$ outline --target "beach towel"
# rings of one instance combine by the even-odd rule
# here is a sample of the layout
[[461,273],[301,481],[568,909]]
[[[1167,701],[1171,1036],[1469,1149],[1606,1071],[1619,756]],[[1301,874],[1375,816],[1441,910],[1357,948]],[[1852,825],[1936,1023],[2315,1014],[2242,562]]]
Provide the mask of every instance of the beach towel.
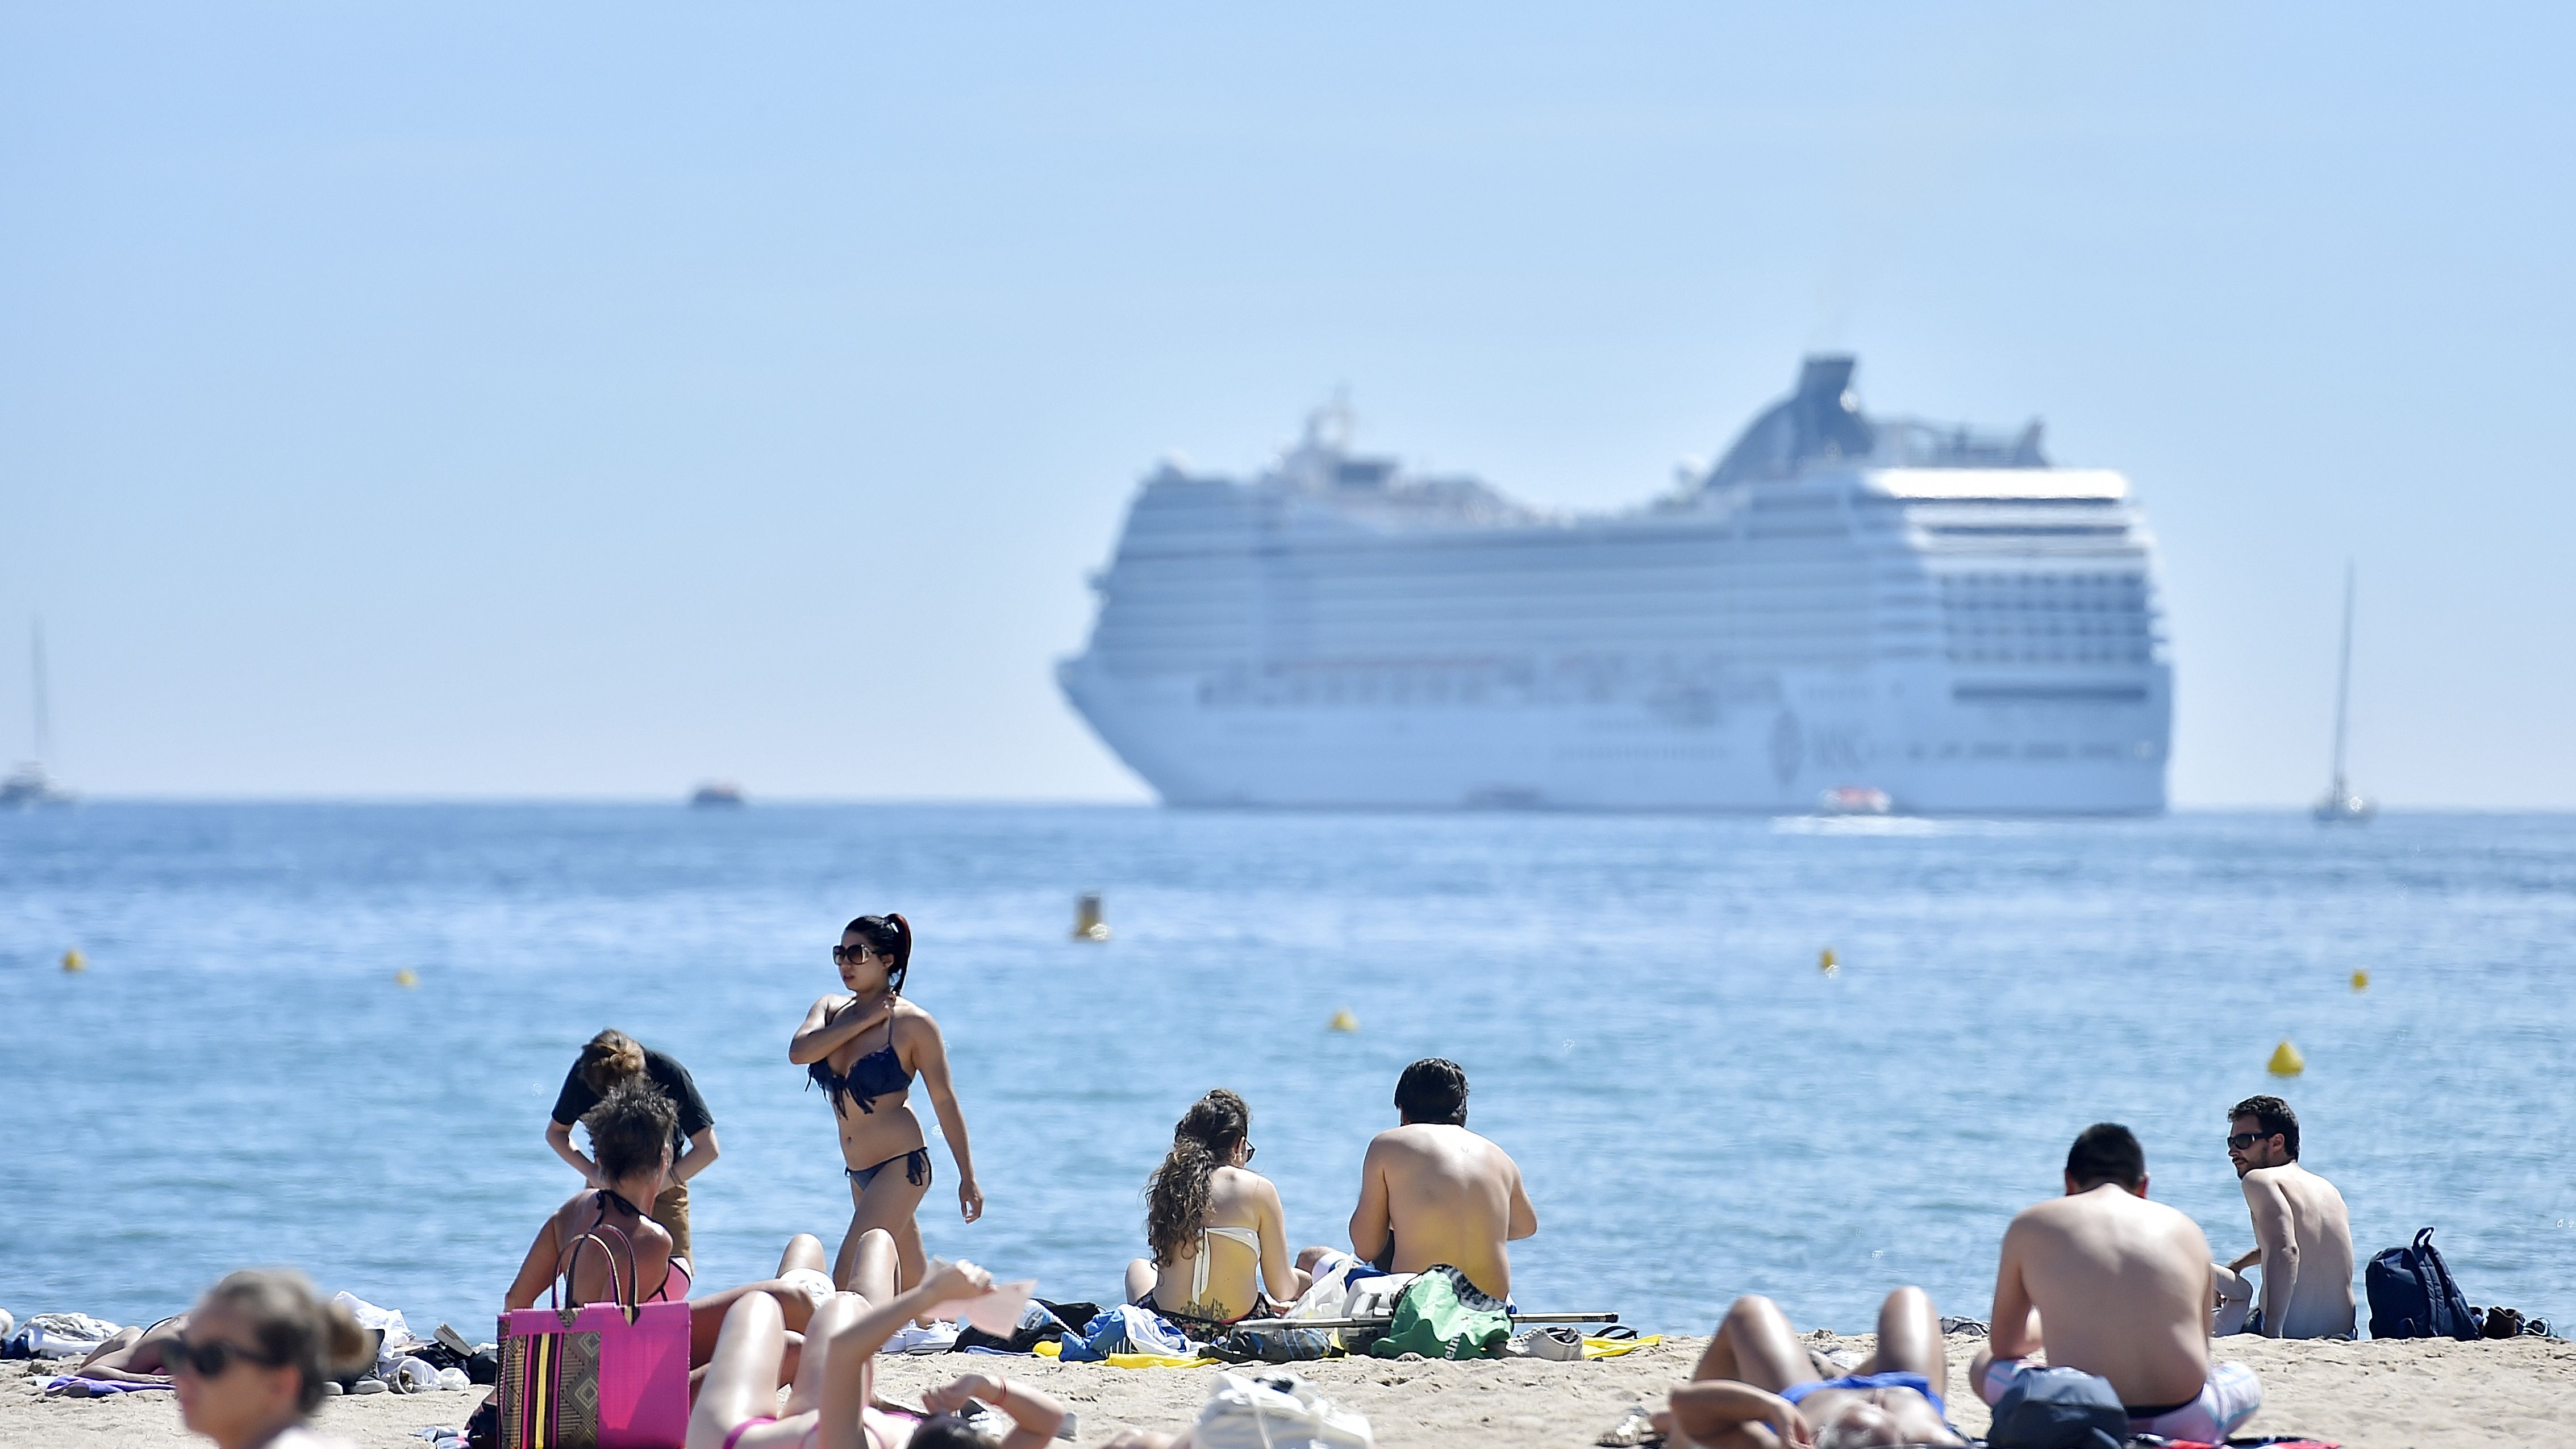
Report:
[[172,1384],[148,1384],[87,1378],[76,1375],[60,1375],[46,1380],[40,1392],[47,1397],[106,1397],[133,1392],[172,1389]]

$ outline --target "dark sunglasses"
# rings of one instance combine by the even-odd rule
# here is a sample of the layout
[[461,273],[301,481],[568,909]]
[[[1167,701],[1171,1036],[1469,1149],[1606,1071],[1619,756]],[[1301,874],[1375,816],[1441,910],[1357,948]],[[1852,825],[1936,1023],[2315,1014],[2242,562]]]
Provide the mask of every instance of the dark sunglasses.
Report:
[[864,946],[841,946],[837,945],[832,948],[832,956],[837,964],[853,964],[872,954],[871,948]]
[[1257,1153],[1257,1146],[1247,1143],[1244,1148],[1244,1161],[1248,1164]]
[[257,1352],[225,1340],[218,1339],[194,1344],[181,1337],[164,1344],[164,1358],[174,1371],[184,1368],[203,1378],[219,1377],[225,1373],[233,1360],[238,1359],[265,1367],[276,1367],[284,1363],[282,1359]]
[[2238,1133],[2227,1136],[2226,1145],[2232,1150],[2243,1150],[2249,1148],[2256,1143],[2276,1134],[2262,1133]]

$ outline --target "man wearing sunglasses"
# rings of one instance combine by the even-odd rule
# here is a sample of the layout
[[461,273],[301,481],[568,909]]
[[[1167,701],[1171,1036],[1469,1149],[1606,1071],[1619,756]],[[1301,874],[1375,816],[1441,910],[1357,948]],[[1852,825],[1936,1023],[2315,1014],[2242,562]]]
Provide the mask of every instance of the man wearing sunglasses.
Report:
[[[2227,1150],[2247,1202],[2257,1246],[2231,1263],[2214,1269],[2217,1298],[2214,1334],[2256,1333],[2275,1338],[2351,1338],[2355,1334],[2356,1310],[2352,1287],[2354,1257],[2345,1202],[2331,1182],[2300,1165],[2300,1123],[2289,1106],[2276,1096],[2251,1096],[2233,1108]],[[2263,1268],[2259,1303],[2244,1270],[2258,1263]]]

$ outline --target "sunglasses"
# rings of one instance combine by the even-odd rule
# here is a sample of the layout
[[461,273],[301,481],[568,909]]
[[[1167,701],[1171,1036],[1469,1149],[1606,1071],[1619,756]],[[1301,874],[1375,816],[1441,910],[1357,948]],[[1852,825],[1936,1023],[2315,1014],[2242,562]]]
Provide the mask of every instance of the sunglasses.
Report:
[[193,1344],[182,1337],[164,1345],[164,1358],[174,1372],[183,1368],[202,1378],[213,1378],[223,1375],[235,1359],[266,1367],[277,1367],[283,1363],[283,1359],[263,1354],[222,1339]]
[[2274,1134],[2262,1133],[2238,1133],[2227,1137],[2226,1144],[2230,1150],[2244,1150]]
[[837,946],[832,947],[832,956],[837,964],[854,964],[876,953],[866,946]]
[[1253,1159],[1257,1152],[1257,1146],[1247,1143],[1244,1148],[1244,1160],[1247,1164]]

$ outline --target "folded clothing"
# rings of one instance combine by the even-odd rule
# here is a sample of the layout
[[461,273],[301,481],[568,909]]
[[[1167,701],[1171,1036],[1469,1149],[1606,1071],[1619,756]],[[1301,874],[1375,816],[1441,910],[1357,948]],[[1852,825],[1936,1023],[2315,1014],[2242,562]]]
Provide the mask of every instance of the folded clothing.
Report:
[[120,1325],[79,1313],[43,1313],[30,1316],[0,1347],[0,1357],[15,1359],[41,1358],[48,1359],[83,1357],[120,1331]]

